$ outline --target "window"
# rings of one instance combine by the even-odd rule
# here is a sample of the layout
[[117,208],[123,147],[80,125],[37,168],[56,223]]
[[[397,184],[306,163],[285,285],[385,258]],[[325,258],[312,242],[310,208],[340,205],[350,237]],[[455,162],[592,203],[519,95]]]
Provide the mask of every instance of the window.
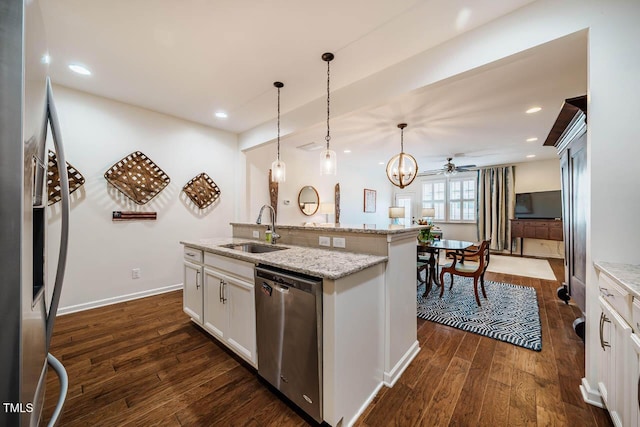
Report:
[[435,208],[435,214],[434,221],[443,221],[446,219],[445,206],[446,201],[445,198],[446,191],[445,193],[446,180],[433,180],[429,181],[424,181],[422,188],[422,208]]
[[422,208],[432,207],[435,208],[436,215],[432,220],[437,221],[466,222],[474,222],[476,219],[476,176],[461,177],[427,180],[423,181],[422,188]]

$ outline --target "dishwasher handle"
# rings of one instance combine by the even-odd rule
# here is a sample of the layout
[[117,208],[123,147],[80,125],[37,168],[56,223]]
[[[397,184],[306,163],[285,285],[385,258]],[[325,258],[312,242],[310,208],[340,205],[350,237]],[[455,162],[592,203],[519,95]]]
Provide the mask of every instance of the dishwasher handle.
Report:
[[275,289],[279,292],[283,294],[288,294],[289,292],[289,288],[290,287],[278,284],[275,287]]

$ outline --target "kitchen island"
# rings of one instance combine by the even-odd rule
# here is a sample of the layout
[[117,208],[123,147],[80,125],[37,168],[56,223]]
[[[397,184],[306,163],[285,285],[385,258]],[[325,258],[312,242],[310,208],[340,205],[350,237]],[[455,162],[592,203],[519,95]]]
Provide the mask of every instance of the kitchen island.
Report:
[[[265,253],[251,253],[229,248],[248,243],[265,245],[266,226],[253,223],[232,223],[234,237],[183,241],[185,248],[185,310],[192,318],[255,367],[260,362],[255,350],[255,315],[253,275],[254,266],[262,264],[323,279],[322,308],[323,335],[323,419],[331,425],[351,425],[366,408],[383,385],[391,388],[418,352],[416,310],[416,238],[423,226],[404,227],[359,225],[355,226],[317,226],[275,225],[281,237],[275,247],[287,248]],[[204,293],[199,306],[218,306],[225,303],[225,289],[230,290],[226,318],[226,332],[209,322],[206,308],[198,313],[193,311],[187,302],[190,298],[198,306],[197,292]],[[189,254],[200,260],[200,264],[192,265],[193,258]],[[242,309],[231,309],[238,301]],[[245,316],[238,318],[237,312],[245,312]],[[224,323],[225,319],[218,319],[217,324]],[[207,292],[208,286],[216,289]],[[227,319],[235,315],[233,322]]]

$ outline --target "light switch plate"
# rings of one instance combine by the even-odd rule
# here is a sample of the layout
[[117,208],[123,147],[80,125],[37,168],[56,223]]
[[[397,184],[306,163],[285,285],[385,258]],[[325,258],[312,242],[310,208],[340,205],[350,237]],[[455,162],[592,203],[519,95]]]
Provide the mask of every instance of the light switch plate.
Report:
[[259,231],[255,230],[254,229],[252,236],[253,234],[253,238],[258,238],[259,240],[260,235]]
[[331,245],[330,238],[325,236],[319,236],[319,245],[328,247]]
[[333,239],[333,246],[339,248],[345,248],[346,246],[346,242],[345,238],[335,237]]

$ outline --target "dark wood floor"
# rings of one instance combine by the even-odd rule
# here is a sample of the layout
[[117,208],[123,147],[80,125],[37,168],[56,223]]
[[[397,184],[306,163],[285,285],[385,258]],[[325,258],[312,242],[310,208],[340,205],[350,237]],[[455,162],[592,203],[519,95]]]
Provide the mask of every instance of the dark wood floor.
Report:
[[[66,366],[70,385],[61,425],[66,426],[205,426],[220,425],[271,426],[306,425],[306,421],[268,389],[252,369],[232,355],[189,320],[182,310],[181,291],[63,316],[57,319],[51,352]],[[555,295],[558,282],[487,272],[487,279],[536,287],[538,293],[544,350],[535,352],[477,335],[418,319],[418,337],[422,350],[393,388],[384,388],[357,422],[358,426],[473,426],[480,425],[503,426],[537,425],[542,426],[611,426],[606,411],[584,404],[578,389],[584,368],[583,344],[573,333],[571,325],[578,312],[577,307],[563,304]],[[48,420],[57,399],[58,380],[51,371],[48,377],[44,419]],[[557,276],[562,276],[562,262],[551,261]]]

